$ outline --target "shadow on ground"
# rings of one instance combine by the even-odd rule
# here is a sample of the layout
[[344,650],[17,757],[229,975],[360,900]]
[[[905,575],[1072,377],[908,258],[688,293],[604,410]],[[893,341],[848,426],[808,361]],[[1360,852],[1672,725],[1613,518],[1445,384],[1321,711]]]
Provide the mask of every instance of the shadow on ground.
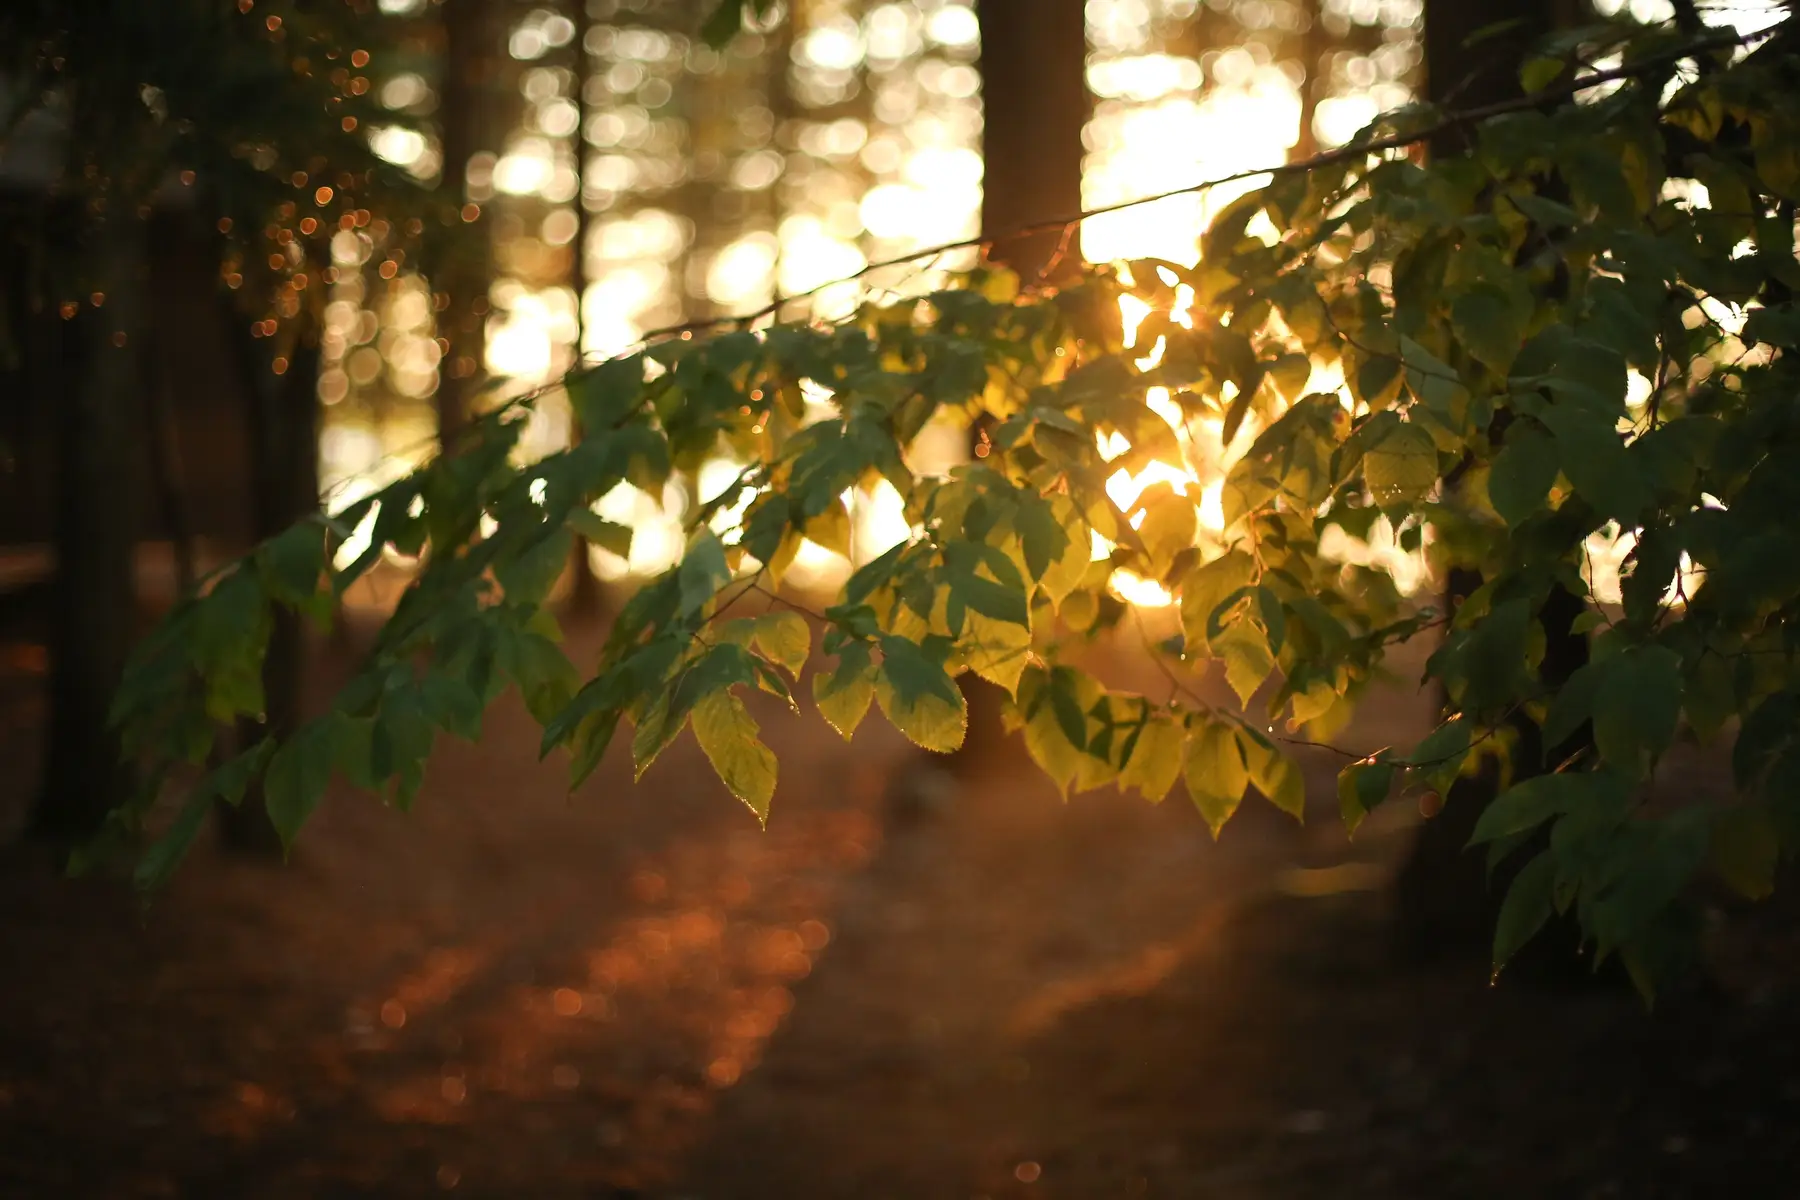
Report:
[[[685,738],[637,785],[619,752],[571,799],[521,711],[503,705],[481,745],[445,744],[411,815],[334,793],[286,869],[242,864],[203,850],[147,914],[116,883],[67,883],[19,847],[0,870],[0,1196],[504,1197],[978,1197],[1646,1196],[1777,1195],[1800,1174],[1800,1036],[1794,1008],[1795,922],[1772,916],[1736,949],[1726,987],[1648,1017],[1629,995],[1488,987],[1478,961],[1401,969],[1392,955],[1382,889],[1409,830],[1398,807],[1350,845],[1334,819],[1330,760],[1307,765],[1315,817],[1306,828],[1252,805],[1216,845],[1191,807],[1092,793],[1063,803],[1028,765],[1002,749],[978,763],[956,793],[929,805],[895,803],[917,780],[910,751],[876,721],[845,746],[813,718],[762,714],[783,773],[768,833],[726,795]],[[1416,696],[1372,705],[1355,736],[1374,739],[1422,719]],[[0,766],[8,790],[24,787],[17,761]]]

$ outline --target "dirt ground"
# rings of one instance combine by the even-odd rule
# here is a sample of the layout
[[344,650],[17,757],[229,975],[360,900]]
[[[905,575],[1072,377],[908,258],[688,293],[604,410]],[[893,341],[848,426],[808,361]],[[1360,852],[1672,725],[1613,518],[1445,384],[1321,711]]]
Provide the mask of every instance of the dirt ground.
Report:
[[[1800,1197],[1800,945],[1790,911],[1727,927],[1717,986],[1646,1012],[1630,994],[1488,983],[1478,959],[1407,965],[1396,958],[1384,890],[1416,816],[1395,805],[1352,845],[1336,822],[1329,760],[1309,764],[1314,814],[1305,829],[1258,805],[1214,842],[1178,795],[1157,809],[1106,791],[1062,802],[1015,751],[988,754],[953,791],[917,771],[915,756],[875,719],[847,746],[813,716],[763,718],[783,772],[767,833],[723,791],[686,737],[635,787],[622,748],[571,798],[520,710],[503,705],[479,746],[445,742],[413,814],[334,794],[286,867],[234,861],[203,847],[147,915],[118,884],[62,881],[29,846],[0,856],[0,1197],[957,1197]],[[6,661],[0,795],[16,809],[29,792],[38,659],[16,651]],[[1422,702],[1400,691],[1369,706],[1350,739],[1372,743],[1417,726]]]

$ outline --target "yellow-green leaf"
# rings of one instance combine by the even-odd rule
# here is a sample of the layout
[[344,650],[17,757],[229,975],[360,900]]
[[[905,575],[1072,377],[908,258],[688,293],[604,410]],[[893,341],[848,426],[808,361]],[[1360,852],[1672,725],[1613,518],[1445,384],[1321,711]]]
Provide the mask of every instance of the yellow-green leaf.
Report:
[[[1022,674],[1017,693],[1017,704],[1020,711],[1028,715],[1024,724],[1023,737],[1029,755],[1065,796],[1082,771],[1085,752],[1071,742],[1048,691],[1051,685],[1050,673],[1041,667],[1031,666]],[[1085,720],[1083,716],[1083,732],[1085,736]]]
[[1054,604],[1061,608],[1066,597],[1082,583],[1092,559],[1092,540],[1085,522],[1081,520],[1075,506],[1066,496],[1058,495],[1050,499],[1051,510],[1060,527],[1068,530],[1068,537],[1059,555],[1051,562],[1039,581],[1039,585]]
[[1274,668],[1275,664],[1265,633],[1250,621],[1240,620],[1225,629],[1212,643],[1213,652],[1224,662],[1227,682],[1242,703],[1246,705]]
[[1140,503],[1145,516],[1138,530],[1149,553],[1154,570],[1158,576],[1166,572],[1176,554],[1194,544],[1197,531],[1197,519],[1192,502],[1185,497],[1177,494],[1166,484],[1158,484],[1149,489]]
[[972,612],[967,617],[964,649],[967,665],[980,676],[1012,693],[1016,692],[1021,675],[1028,663],[1032,637],[1031,631],[1024,626]]
[[1541,56],[1529,59],[1520,70],[1519,78],[1523,90],[1528,93],[1535,93],[1541,91],[1563,73],[1565,65],[1561,59]]
[[1119,776],[1119,788],[1136,788],[1150,803],[1160,803],[1172,788],[1182,769],[1184,733],[1181,727],[1168,717],[1157,716],[1150,719],[1139,733],[1129,758]]
[[1303,821],[1305,804],[1304,779],[1297,765],[1290,757],[1274,747],[1262,744],[1252,739],[1245,742],[1244,749],[1251,782],[1279,809]]
[[634,763],[634,779],[641,779],[663,750],[678,736],[686,721],[687,713],[672,721],[670,714],[670,699],[673,689],[664,689],[655,696],[650,705],[636,725],[631,746]]
[[759,728],[740,698],[723,690],[708,695],[695,705],[691,719],[696,738],[721,780],[766,826],[776,781],[777,765],[773,752],[758,739]]
[[1183,778],[1191,799],[1207,823],[1215,838],[1240,805],[1249,776],[1236,730],[1224,722],[1210,719],[1190,732],[1187,739]]
[[851,529],[848,511],[840,500],[833,500],[820,514],[807,522],[804,530],[806,538],[825,549],[846,557],[850,556],[850,543]]
[[1255,581],[1256,565],[1250,555],[1240,550],[1233,550],[1199,567],[1183,582],[1181,590],[1181,613],[1186,642],[1191,653],[1210,654],[1209,628],[1214,611],[1230,597]]
[[813,679],[814,700],[821,714],[846,740],[850,739],[866,713],[874,695],[876,672],[868,645],[863,642],[849,642],[840,650],[837,667],[830,672],[820,671]]
[[891,637],[883,640],[884,660],[875,680],[875,697],[887,719],[921,748],[947,754],[961,747],[967,728],[967,710],[965,698],[945,673],[915,648],[902,654],[903,645]]
[[757,648],[768,658],[784,668],[797,680],[810,654],[811,646],[811,631],[804,617],[793,611],[772,611],[759,616],[755,621],[754,636]]
[[1365,477],[1377,505],[1382,507],[1417,502],[1429,493],[1439,477],[1436,445],[1428,432],[1414,424],[1401,424],[1396,426],[1376,445],[1367,452],[1364,459]]

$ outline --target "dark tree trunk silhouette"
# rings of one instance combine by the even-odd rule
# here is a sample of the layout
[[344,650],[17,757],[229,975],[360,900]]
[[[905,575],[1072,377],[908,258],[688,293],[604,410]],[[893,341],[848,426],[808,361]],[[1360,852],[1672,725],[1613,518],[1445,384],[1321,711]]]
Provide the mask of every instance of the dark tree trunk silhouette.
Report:
[[[1403,948],[1418,956],[1485,951],[1511,871],[1504,869],[1488,880],[1484,854],[1464,851],[1480,814],[1497,793],[1497,776],[1491,765],[1475,776],[1462,778],[1448,791],[1441,813],[1424,823],[1397,881],[1397,912]],[[1569,0],[1428,0],[1425,11],[1426,95],[1431,102],[1452,109],[1480,107],[1520,95],[1518,68],[1533,43],[1574,15]],[[1578,598],[1558,587],[1539,614],[1546,633],[1546,651],[1539,670],[1548,684],[1563,681],[1587,660],[1586,639],[1569,628],[1583,606]],[[1573,960],[1571,931],[1538,938],[1513,968],[1530,972]],[[1521,718],[1514,778],[1541,770],[1542,748],[1535,728]],[[1451,570],[1442,604],[1451,612],[1481,584],[1480,574],[1468,569]],[[1468,130],[1456,130],[1440,137],[1429,149],[1436,154],[1454,154],[1465,147]],[[1473,35],[1508,21],[1513,22],[1470,46]]]
[[[291,343],[284,347],[285,370],[279,375],[244,328],[244,322],[228,299],[224,302],[245,401],[249,408],[249,478],[254,540],[276,535],[318,508],[318,417],[317,386],[320,352],[316,327],[305,313],[297,320]],[[246,747],[265,735],[285,739],[293,734],[302,720],[306,632],[301,617],[280,607],[275,613],[262,673],[265,709],[262,721],[244,719],[237,730],[240,743]],[[220,830],[226,845],[240,852],[265,855],[280,852],[280,842],[258,790],[253,789],[238,806],[220,806]]]
[[185,596],[193,589],[197,576],[195,537],[191,516],[183,488],[172,381],[165,370],[149,361],[152,356],[144,355],[145,373],[143,383],[144,439],[147,447],[149,469],[159,515],[170,544],[176,596]]
[[30,822],[34,832],[57,846],[72,846],[98,830],[107,813],[128,791],[131,775],[106,718],[129,651],[135,614],[134,596],[133,447],[143,349],[146,248],[144,221],[122,213],[109,216],[95,231],[93,270],[104,302],[65,327],[67,336],[80,339],[80,354],[62,356],[64,389],[55,406],[56,479],[54,484],[56,573],[50,627],[50,704],[43,783]]
[[[584,355],[587,329],[585,298],[590,281],[588,267],[588,243],[591,224],[586,189],[588,150],[586,135],[590,109],[587,86],[593,64],[587,43],[593,26],[587,0],[570,0],[570,16],[576,30],[572,42],[573,86],[577,117],[574,139],[577,180],[575,204],[576,227],[571,258],[571,282],[576,298],[576,362]],[[569,561],[570,589],[564,606],[569,615],[582,620],[592,620],[604,610],[601,583],[591,567],[590,544],[582,534],[573,535]],[[579,421],[571,414],[571,440],[579,441],[583,434]]]
[[1325,98],[1329,79],[1324,77],[1324,64],[1329,43],[1322,22],[1322,0],[1309,0],[1302,11],[1306,25],[1300,39],[1301,65],[1304,73],[1300,85],[1301,104],[1296,139],[1289,158],[1296,161],[1312,157],[1320,151],[1315,127],[1319,100]]
[[1052,281],[1080,266],[1078,237],[1056,229],[1024,237],[1007,237],[1021,228],[1070,216],[1080,211],[1084,149],[1082,135],[1091,107],[1085,81],[1086,49],[1085,7],[1081,0],[985,0],[977,7],[981,34],[980,64],[984,115],[982,236],[996,240],[989,256],[1016,270],[1027,283],[1046,273]]
[[440,86],[439,127],[443,162],[438,190],[439,225],[432,233],[432,247],[426,272],[439,299],[438,332],[448,345],[441,362],[436,400],[439,439],[448,449],[470,418],[484,363],[487,290],[493,274],[485,211],[468,209],[467,169],[470,159],[481,150],[493,148],[498,120],[496,82],[502,36],[502,6],[494,0],[443,0],[441,11],[443,74]]
[[[1083,0],[986,0],[977,7],[981,36],[980,66],[984,106],[982,236],[990,241],[988,258],[1015,271],[1025,285],[1058,282],[1078,273],[1081,263],[1078,229],[1054,229],[1018,237],[1016,231],[1077,214],[1082,206],[1083,131],[1092,108],[1085,80],[1087,42]],[[963,748],[950,757],[952,770],[965,773],[1004,735],[1000,723],[1001,689],[967,672],[959,680],[969,708],[969,726]],[[971,431],[970,454],[977,453],[986,433],[980,422]]]

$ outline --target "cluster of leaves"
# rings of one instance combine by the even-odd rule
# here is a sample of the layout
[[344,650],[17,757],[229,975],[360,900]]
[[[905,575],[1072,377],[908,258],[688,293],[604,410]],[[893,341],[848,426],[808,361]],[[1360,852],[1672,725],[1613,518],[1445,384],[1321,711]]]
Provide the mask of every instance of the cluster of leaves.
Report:
[[[913,741],[940,752],[961,744],[967,713],[955,676],[969,670],[1005,688],[1029,753],[1065,791],[1116,783],[1159,801],[1180,781],[1216,830],[1252,788],[1298,817],[1304,789],[1272,721],[1329,727],[1380,669],[1385,647],[1435,623],[1444,633],[1429,668],[1455,713],[1415,747],[1386,749],[1345,769],[1339,795],[1350,827],[1397,789],[1440,789],[1487,758],[1508,784],[1478,825],[1492,862],[1526,854],[1500,916],[1498,963],[1559,910],[1648,981],[1687,883],[1706,864],[1748,896],[1767,893],[1778,857],[1800,839],[1800,712],[1788,619],[1800,600],[1791,492],[1800,476],[1794,200],[1800,199],[1799,81],[1785,28],[1751,54],[1698,50],[1682,69],[1661,33],[1630,44],[1617,86],[1523,105],[1469,128],[1467,151],[1420,163],[1384,149],[1446,128],[1442,115],[1418,108],[1387,116],[1350,149],[1283,173],[1220,213],[1195,268],[1153,260],[1094,270],[1074,286],[1021,293],[1003,275],[979,271],[950,291],[864,308],[845,321],[672,338],[564,381],[587,439],[548,459],[516,463],[517,408],[484,417],[466,445],[332,520],[317,519],[265,545],[175,612],[140,652],[114,712],[133,749],[161,767],[202,762],[218,724],[260,708],[258,664],[273,605],[320,615],[388,547],[421,566],[364,667],[331,707],[284,746],[256,745],[206,778],[144,866],[148,883],[172,867],[214,796],[234,797],[260,772],[276,826],[291,839],[318,802],[331,771],[409,801],[437,730],[474,737],[486,704],[513,685],[581,780],[626,721],[640,772],[689,725],[729,788],[766,819],[777,772],[742,696],[760,689],[790,704],[816,628],[780,600],[781,580],[803,539],[845,550],[848,495],[886,482],[904,499],[911,536],[852,573],[822,624],[814,703],[848,737],[873,703]],[[622,482],[650,490],[722,453],[745,465],[734,485],[693,512],[685,557],[626,604],[591,673],[566,659],[543,603],[575,532],[622,551],[631,533],[596,517],[593,502]],[[1165,702],[1118,691],[1073,665],[1069,648],[1121,619],[1111,580],[1125,569],[1176,594],[1183,623],[1168,664],[1217,659],[1251,717],[1176,694]],[[1202,548],[1193,494],[1153,488],[1122,512],[1103,486],[1113,472],[1182,459],[1174,428],[1144,398],[1165,387],[1187,419],[1258,432],[1224,482],[1225,535]],[[1405,604],[1388,576],[1321,551],[1329,526],[1361,536],[1379,519],[1479,583],[1448,619]],[[1655,767],[1679,736],[1709,739],[1740,720],[1734,797],[1650,805]],[[914,472],[912,446],[930,424],[986,426],[988,453],[940,478]],[[1597,601],[1582,569],[1591,537],[1632,532],[1620,605]],[[1126,292],[1150,309],[1128,347],[1119,314]],[[802,385],[830,392],[830,415],[810,423]],[[760,616],[734,615],[753,591],[774,601]],[[134,828],[154,785],[118,822]],[[1336,371],[1340,390],[1304,390]]]

